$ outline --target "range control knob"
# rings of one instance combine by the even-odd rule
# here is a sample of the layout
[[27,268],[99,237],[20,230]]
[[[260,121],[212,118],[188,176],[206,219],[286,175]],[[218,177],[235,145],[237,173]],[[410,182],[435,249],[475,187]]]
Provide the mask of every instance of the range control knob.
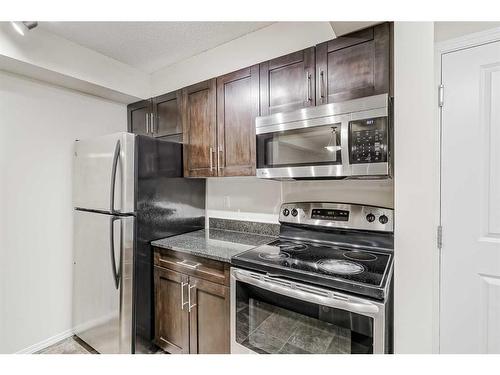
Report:
[[291,212],[292,216],[296,217],[298,214],[298,213],[297,209],[293,208]]
[[284,216],[288,216],[290,213],[289,209],[285,208],[282,213],[283,213]]
[[383,215],[382,214],[379,218],[379,222],[382,224],[386,224],[389,220],[387,216]]
[[369,213],[366,217],[367,221],[371,223],[372,222],[375,220],[375,215],[371,213]]

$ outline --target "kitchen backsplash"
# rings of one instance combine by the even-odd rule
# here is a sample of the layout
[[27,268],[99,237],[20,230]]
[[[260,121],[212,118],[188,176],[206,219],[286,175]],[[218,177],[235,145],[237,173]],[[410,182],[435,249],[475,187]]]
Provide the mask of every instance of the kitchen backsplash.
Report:
[[304,181],[284,181],[264,180],[253,177],[236,177],[232,178],[207,178],[207,216],[211,217],[277,223],[279,210],[281,202],[292,201],[325,201],[358,203],[393,208],[393,180],[326,180]]

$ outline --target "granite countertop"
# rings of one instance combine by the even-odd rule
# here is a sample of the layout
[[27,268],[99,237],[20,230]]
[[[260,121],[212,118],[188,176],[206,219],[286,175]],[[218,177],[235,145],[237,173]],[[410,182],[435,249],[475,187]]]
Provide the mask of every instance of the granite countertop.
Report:
[[225,262],[230,263],[231,257],[242,252],[267,243],[271,242],[277,238],[275,236],[221,229],[204,229],[154,241],[150,244],[154,246],[173,250]]

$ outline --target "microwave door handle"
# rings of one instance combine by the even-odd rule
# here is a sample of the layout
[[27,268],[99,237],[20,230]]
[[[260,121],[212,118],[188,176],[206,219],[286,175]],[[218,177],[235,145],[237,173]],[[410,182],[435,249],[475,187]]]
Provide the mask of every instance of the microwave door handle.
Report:
[[308,71],[306,71],[306,80],[307,90],[306,99],[306,103],[308,103],[312,101],[311,91],[311,84],[312,82],[311,77],[311,73]]
[[333,159],[336,163],[337,159],[337,129],[335,128],[333,128],[333,132],[332,141],[334,149],[333,155]]
[[[121,219],[118,217],[113,216],[110,220],[110,229],[109,233],[110,241],[110,247],[109,245],[110,250],[111,266],[114,283],[117,290],[118,290],[120,285],[121,271],[121,258],[120,263],[117,270],[115,254],[114,231],[114,222]],[[121,242],[120,244],[120,259],[121,257]]]
[[271,280],[267,277],[268,281],[264,281],[265,276],[257,273],[233,269],[232,275],[236,280],[265,289],[272,292],[286,295],[290,297],[316,304],[337,308],[344,310],[361,314],[375,316],[380,312],[379,307],[368,301],[350,301],[346,298],[318,294],[311,291],[313,288],[297,285],[294,289],[291,285],[291,282],[284,280],[277,279]]
[[119,157],[120,155],[120,140],[118,140],[115,146],[115,148],[113,158],[112,169],[111,174],[110,195],[110,212],[111,214],[115,213],[114,205],[115,193],[115,187],[117,170]]

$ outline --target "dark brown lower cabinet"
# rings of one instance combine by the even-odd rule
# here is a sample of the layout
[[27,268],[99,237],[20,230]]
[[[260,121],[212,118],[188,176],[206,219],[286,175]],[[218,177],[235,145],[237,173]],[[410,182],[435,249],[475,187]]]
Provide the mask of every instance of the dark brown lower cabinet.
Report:
[[188,285],[188,276],[163,268],[155,266],[154,274],[155,284],[155,338],[156,344],[164,350],[172,354],[182,354],[189,353],[189,314],[187,305],[183,306],[184,298],[187,297],[185,291],[185,286]]
[[196,278],[190,276],[191,300],[190,325],[190,354],[222,354],[230,352],[229,333],[229,288],[225,286]]
[[[155,344],[167,352],[173,354],[228,354],[230,350],[230,290],[228,284],[229,266],[224,263],[191,256],[187,258],[172,250],[155,249],[154,281],[155,285]],[[170,266],[176,270],[165,268]]]

